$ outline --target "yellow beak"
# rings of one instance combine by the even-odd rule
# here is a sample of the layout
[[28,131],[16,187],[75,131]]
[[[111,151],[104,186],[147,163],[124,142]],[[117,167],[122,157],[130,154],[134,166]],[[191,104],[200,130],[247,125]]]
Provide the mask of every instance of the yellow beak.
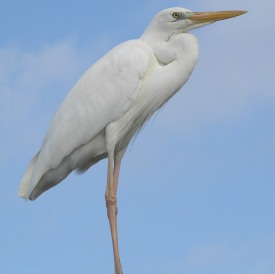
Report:
[[199,23],[214,22],[216,21],[228,19],[234,17],[239,16],[246,13],[248,11],[219,11],[217,12],[192,12],[189,19],[193,21],[195,23]]

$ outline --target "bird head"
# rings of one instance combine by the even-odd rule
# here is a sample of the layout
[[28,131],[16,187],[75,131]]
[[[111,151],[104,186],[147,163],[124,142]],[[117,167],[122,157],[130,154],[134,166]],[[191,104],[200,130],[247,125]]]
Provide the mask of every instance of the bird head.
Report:
[[162,11],[155,15],[151,23],[148,28],[145,32],[151,32],[162,33],[171,34],[188,32],[190,30],[204,26],[212,23],[218,21],[227,19],[241,15],[247,12],[238,10],[234,11],[226,11],[204,12],[193,12],[187,9],[177,7],[173,8],[166,9]]

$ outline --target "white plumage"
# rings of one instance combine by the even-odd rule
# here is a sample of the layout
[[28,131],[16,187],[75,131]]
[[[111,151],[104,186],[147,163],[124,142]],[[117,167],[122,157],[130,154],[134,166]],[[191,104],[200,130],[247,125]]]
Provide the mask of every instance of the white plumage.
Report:
[[163,11],[156,15],[140,39],[128,41],[117,46],[92,66],[79,80],[65,99],[54,116],[40,150],[32,159],[21,182],[19,194],[23,198],[33,200],[45,191],[59,183],[74,170],[83,172],[101,159],[108,157],[108,174],[106,194],[106,202],[113,240],[116,273],[122,273],[119,259],[116,226],[116,194],[120,164],[122,158],[132,137],[138,132],[148,119],[182,87],[190,76],[195,66],[198,55],[198,43],[196,37],[186,32],[192,29],[206,25],[218,20],[230,18],[244,13],[240,11],[197,13],[181,8],[172,8]]
[[[179,34],[175,39],[171,39],[168,32],[164,38],[170,40],[153,51],[154,43],[159,42],[152,38],[152,32],[149,36],[145,33],[140,40],[134,40],[123,43],[115,48],[96,63],[83,75],[63,102],[53,119],[43,143],[41,149],[33,159],[21,183],[20,196],[32,200],[39,196],[44,191],[60,182],[73,170],[84,171],[99,160],[107,157],[106,139],[105,130],[112,123],[111,137],[116,141],[116,152],[125,150],[131,138],[149,117],[164,103],[179,90],[189,77],[195,65],[198,54],[198,45],[197,40],[193,35],[186,33]],[[150,39],[154,42],[150,48]],[[166,55],[167,50],[170,56]]]

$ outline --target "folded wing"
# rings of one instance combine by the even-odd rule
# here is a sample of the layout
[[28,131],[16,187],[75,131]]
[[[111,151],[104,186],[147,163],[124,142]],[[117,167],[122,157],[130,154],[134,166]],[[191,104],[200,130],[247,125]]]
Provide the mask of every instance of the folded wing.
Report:
[[45,173],[57,168],[73,151],[88,143],[94,138],[110,123],[117,120],[127,109],[135,99],[138,93],[143,79],[150,65],[150,49],[142,42],[138,40],[133,40],[119,45],[102,58],[89,69],[79,80],[65,99],[56,113],[50,125],[47,133],[40,150],[32,160],[21,182],[19,195],[27,200]]

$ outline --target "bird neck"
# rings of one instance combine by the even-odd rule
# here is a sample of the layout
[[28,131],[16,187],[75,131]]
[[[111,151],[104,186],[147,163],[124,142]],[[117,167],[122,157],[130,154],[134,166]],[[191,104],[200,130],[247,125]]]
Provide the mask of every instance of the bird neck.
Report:
[[196,60],[198,53],[198,43],[196,38],[194,35],[187,33],[171,33],[167,32],[155,31],[146,30],[140,39],[148,44],[152,49],[157,59],[160,64],[165,65],[172,63],[174,61],[186,60],[186,56],[191,55],[195,55]]
[[156,57],[159,62],[160,63],[164,65],[171,63],[174,59],[174,55],[173,51],[168,48],[168,44],[167,43],[173,35],[166,32],[157,31],[156,29],[153,33],[149,28],[149,30],[147,29],[140,38],[143,42],[147,43],[152,49]]
[[152,28],[150,25],[144,32],[141,36],[140,39],[148,43],[149,44],[153,43],[156,41],[165,41],[169,40],[170,36],[174,34],[173,33],[167,32],[157,28],[158,27]]

